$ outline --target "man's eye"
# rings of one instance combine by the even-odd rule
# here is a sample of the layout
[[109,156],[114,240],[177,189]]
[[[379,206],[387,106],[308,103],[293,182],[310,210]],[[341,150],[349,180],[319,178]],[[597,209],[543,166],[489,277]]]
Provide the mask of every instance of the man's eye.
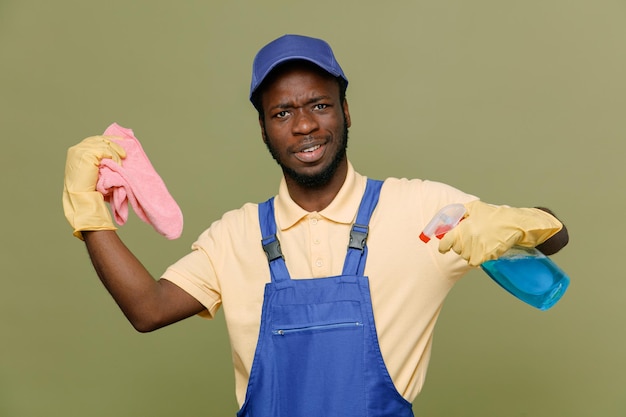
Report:
[[319,103],[315,105],[315,109],[320,110],[326,109],[328,106],[328,104]]
[[275,114],[276,119],[277,118],[283,118],[287,116],[288,114],[288,112],[286,111],[282,111]]

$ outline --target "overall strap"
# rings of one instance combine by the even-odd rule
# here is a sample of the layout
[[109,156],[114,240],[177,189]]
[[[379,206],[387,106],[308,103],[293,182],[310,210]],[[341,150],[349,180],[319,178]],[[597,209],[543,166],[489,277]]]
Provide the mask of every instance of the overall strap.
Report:
[[262,237],[262,243],[263,249],[267,256],[269,263],[272,282],[276,282],[289,280],[290,278],[280,246],[280,243],[276,236],[276,226],[274,214],[274,199],[273,197],[265,202],[258,205],[259,218]]
[[359,209],[356,220],[351,229],[347,253],[343,269],[343,275],[363,275],[367,256],[367,248],[366,244],[369,228],[369,222],[372,214],[378,202],[379,196],[383,181],[368,179],[366,187]]

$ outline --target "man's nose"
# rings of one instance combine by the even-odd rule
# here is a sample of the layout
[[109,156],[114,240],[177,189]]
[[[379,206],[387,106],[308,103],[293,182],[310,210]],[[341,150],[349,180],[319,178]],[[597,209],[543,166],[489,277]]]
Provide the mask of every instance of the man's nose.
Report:
[[295,112],[295,118],[293,126],[293,132],[297,134],[308,134],[316,130],[319,126],[314,116],[308,112],[303,109],[301,109]]

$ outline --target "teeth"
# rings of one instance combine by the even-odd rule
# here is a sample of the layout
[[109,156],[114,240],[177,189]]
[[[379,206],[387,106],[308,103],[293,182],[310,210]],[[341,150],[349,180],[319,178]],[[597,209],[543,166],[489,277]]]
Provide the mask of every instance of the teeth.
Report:
[[316,146],[309,148],[303,150],[302,152],[312,152],[320,148],[320,145],[316,145]]

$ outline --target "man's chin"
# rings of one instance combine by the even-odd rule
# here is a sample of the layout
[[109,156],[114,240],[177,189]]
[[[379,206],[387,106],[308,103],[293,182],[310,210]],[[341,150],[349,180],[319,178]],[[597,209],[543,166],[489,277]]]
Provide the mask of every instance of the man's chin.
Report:
[[317,188],[322,187],[328,184],[336,171],[336,169],[332,170],[325,170],[321,172],[314,174],[305,173],[301,173],[288,169],[283,168],[284,175],[292,180],[299,185],[306,188]]

